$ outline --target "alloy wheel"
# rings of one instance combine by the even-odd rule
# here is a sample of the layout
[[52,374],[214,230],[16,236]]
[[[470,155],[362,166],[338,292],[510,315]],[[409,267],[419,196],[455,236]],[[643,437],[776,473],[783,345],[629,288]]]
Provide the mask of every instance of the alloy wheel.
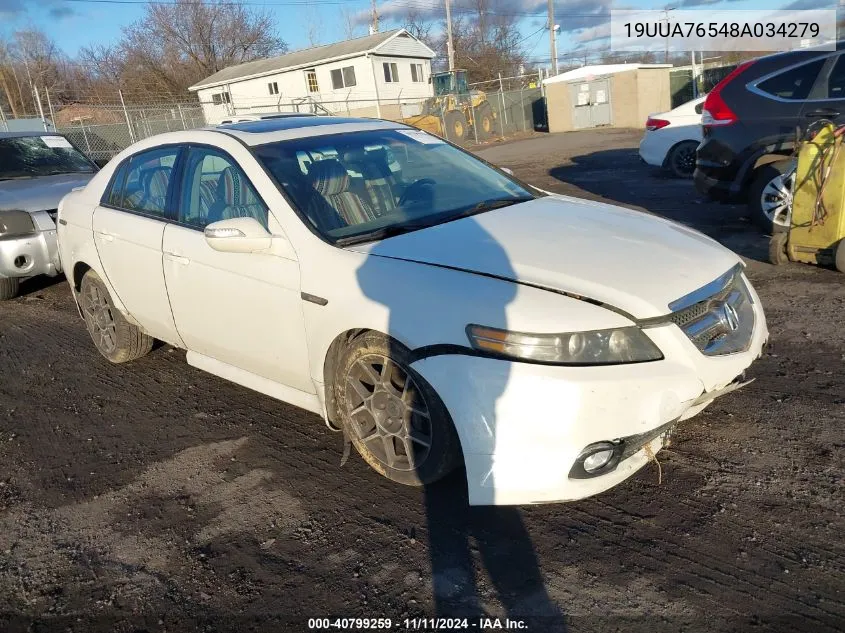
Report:
[[422,392],[410,374],[391,359],[373,354],[358,359],[348,371],[346,379],[346,398],[348,419],[351,423],[352,430],[379,462],[395,470],[412,471],[419,468],[429,456],[431,451],[433,430],[429,409]]
[[761,196],[760,206],[763,213],[775,226],[789,227],[792,204],[792,193],[795,176],[795,168],[773,178],[763,189]]
[[690,176],[694,172],[696,163],[696,145],[684,145],[677,148],[672,157],[674,170],[677,175]]
[[116,326],[109,302],[99,287],[94,284],[88,284],[82,298],[82,308],[88,328],[93,340],[100,350],[108,354],[113,352],[117,345],[117,339]]

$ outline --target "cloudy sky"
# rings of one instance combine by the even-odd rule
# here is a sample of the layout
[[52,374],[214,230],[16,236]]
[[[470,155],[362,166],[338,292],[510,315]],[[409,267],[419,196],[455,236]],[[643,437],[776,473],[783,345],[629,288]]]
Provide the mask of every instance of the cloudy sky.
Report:
[[[0,0],[0,34],[35,25],[52,36],[68,54],[73,55],[83,46],[95,43],[112,43],[120,37],[121,28],[139,18],[143,12],[144,0]],[[609,41],[601,38],[607,34],[610,7],[661,9],[668,7],[705,10],[730,9],[772,10],[778,8],[833,8],[837,5],[829,0],[684,0],[656,2],[651,0],[556,0],[555,5],[556,21],[560,26],[559,53],[563,58],[576,52],[607,47]],[[247,0],[248,4],[270,11],[275,18],[278,31],[293,50],[309,46],[308,31],[314,33],[320,44],[345,39],[348,21],[354,24],[358,35],[367,34],[370,0]],[[547,64],[550,58],[546,20],[547,0],[487,0],[490,13],[514,15],[518,22],[530,60]],[[400,25],[409,10],[440,23],[444,16],[443,0],[378,0],[381,30]],[[476,0],[452,0],[454,16],[464,14]]]

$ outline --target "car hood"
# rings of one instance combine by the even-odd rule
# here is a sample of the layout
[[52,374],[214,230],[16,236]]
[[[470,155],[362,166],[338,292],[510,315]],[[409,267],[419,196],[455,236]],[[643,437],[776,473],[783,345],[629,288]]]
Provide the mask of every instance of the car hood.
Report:
[[23,179],[19,179],[0,181],[0,210],[7,210],[14,209],[32,212],[36,211],[57,209],[61,199],[74,188],[86,185],[94,174],[62,174]]
[[666,315],[670,303],[716,279],[740,261],[736,255],[707,236],[686,227],[648,214],[599,203],[554,195],[507,207],[371,243],[347,247],[361,253],[454,268],[577,295],[620,309],[639,319]]

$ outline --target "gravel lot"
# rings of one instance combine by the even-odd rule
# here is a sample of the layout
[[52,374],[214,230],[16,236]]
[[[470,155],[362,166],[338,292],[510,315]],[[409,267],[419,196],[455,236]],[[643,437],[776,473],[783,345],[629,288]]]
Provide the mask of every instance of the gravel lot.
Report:
[[778,269],[764,262],[767,242],[735,208],[700,202],[690,183],[665,178],[639,163],[636,153],[639,132],[608,130],[545,136],[485,148],[478,153],[543,188],[645,209],[698,227],[744,256],[767,311],[772,338],[768,353],[751,370],[756,382],[722,399],[678,429],[672,447],[661,454],[662,482],[654,465],[606,494],[577,503],[520,508],[467,508],[458,477],[425,491],[398,487],[374,475],[355,454],[341,469],[341,440],[315,416],[187,367],[183,353],[165,346],[129,366],[110,366],[93,348],[63,281],[24,284],[23,295],[0,309],[0,630],[219,631],[303,631],[309,617],[342,616],[391,617],[398,632],[400,618],[445,613],[530,618],[528,631],[840,631],[845,629],[845,488],[843,484],[845,285],[839,273],[796,264]]

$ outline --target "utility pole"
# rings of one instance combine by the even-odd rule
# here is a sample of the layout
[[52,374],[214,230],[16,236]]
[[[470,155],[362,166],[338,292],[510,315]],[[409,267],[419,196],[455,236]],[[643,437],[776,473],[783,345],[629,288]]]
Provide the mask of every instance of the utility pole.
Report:
[[453,71],[455,66],[454,59],[454,49],[452,31],[451,11],[450,0],[445,0],[447,34],[447,48],[449,71]]
[[553,76],[557,76],[558,72],[557,57],[556,58],[557,50],[554,11],[554,0],[548,0],[548,25],[550,36],[551,71]]
[[379,30],[379,19],[377,5],[377,0],[371,0],[371,6],[372,20],[371,29],[372,33],[377,33]]

